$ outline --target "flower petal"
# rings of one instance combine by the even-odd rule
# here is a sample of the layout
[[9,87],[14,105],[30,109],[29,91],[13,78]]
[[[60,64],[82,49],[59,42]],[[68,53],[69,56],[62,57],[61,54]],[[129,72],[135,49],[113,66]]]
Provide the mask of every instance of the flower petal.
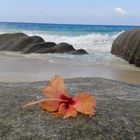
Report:
[[63,103],[62,103],[59,108],[58,113],[57,111],[54,115],[58,117],[64,116],[63,117],[63,118],[76,117],[77,116],[77,112],[70,104],[67,108],[67,104]]
[[61,95],[67,95],[67,92],[65,86],[64,80],[59,76],[55,76],[51,81],[50,85],[44,89],[44,94],[49,97],[52,98],[60,98]]
[[77,115],[77,111],[70,105],[68,110],[66,112],[63,118],[76,117]]
[[59,106],[59,101],[45,101],[41,103],[40,102],[40,107],[41,109],[49,112],[53,112],[58,110]]
[[91,116],[95,114],[96,102],[96,101],[95,97],[91,96],[86,93],[82,93],[78,96],[76,96],[72,99],[76,102],[75,103],[73,106],[77,111],[85,114]]

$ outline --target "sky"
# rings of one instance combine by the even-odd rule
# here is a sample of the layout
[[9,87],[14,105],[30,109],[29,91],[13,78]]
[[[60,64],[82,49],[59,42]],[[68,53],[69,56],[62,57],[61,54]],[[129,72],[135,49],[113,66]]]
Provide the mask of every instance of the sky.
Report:
[[84,24],[115,25],[140,25],[140,0],[0,0],[0,22],[25,22],[46,23],[56,23],[75,24]]

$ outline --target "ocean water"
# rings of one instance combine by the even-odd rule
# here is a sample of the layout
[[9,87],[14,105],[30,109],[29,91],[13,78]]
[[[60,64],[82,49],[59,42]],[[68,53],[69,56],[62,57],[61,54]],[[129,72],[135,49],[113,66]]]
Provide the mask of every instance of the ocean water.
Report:
[[[62,65],[65,67],[69,66],[72,67],[79,67],[80,68],[91,67],[93,68],[97,66],[100,67],[108,67],[112,68],[126,70],[124,69],[139,71],[135,66],[129,64],[123,60],[114,56],[110,54],[112,44],[115,38],[120,34],[125,31],[133,29],[140,29],[140,26],[123,26],[101,25],[77,25],[59,24],[55,24],[33,23],[20,23],[0,22],[0,34],[5,33],[11,33],[22,32],[30,36],[37,35],[42,37],[45,41],[49,42],[49,41],[58,43],[62,42],[66,42],[72,44],[74,48],[78,49],[82,48],[88,51],[89,54],[85,55],[77,56],[78,55],[58,54],[23,54],[16,52],[0,52],[0,73],[7,72],[7,74],[19,73],[19,75],[22,70],[22,73],[27,73],[29,70],[31,74],[32,73],[36,72],[36,73],[44,71],[44,66],[46,62],[46,68],[48,63],[54,65]],[[34,65],[34,69],[33,69],[28,65]],[[57,70],[52,73],[57,75]],[[20,65],[22,63],[23,68],[21,70]]]

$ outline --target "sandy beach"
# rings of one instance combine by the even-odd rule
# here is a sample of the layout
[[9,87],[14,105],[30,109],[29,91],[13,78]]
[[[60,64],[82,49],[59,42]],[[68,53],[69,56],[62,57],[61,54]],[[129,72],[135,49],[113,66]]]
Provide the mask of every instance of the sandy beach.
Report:
[[[0,76],[0,82],[31,82],[35,81],[48,80],[55,75],[60,75],[65,78],[70,78],[87,77],[99,77],[104,78],[121,81],[128,83],[136,84],[140,84],[140,72],[123,70],[117,70],[109,68],[99,67],[93,67],[83,68],[81,67],[71,68],[63,66],[58,66],[54,65],[56,66],[51,66],[45,70],[49,71],[47,72],[41,72],[41,70],[38,74],[38,72],[30,73],[15,73],[17,72],[11,73],[13,72],[5,73],[1,73]],[[81,70],[82,68],[82,72]]]
[[[56,74],[61,76],[65,78],[89,77],[98,77],[116,80],[125,82],[127,83],[140,84],[140,69],[126,63],[125,65],[119,64],[116,60],[109,65],[109,66],[93,64],[94,65],[87,65],[85,64],[83,65],[77,62],[73,63],[70,63],[71,59],[64,59],[60,57],[47,57],[43,59],[26,57],[19,57],[13,56],[15,57],[7,57],[1,58],[0,63],[0,82],[32,82],[37,81],[48,80]],[[112,64],[116,62],[115,66]],[[117,63],[117,68],[116,66]]]

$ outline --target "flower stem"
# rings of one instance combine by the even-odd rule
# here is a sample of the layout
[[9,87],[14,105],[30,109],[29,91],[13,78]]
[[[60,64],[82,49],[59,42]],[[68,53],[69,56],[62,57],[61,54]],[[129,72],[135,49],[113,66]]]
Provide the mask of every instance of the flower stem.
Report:
[[41,100],[29,103],[21,107],[24,109],[36,104],[38,104],[45,101],[60,101],[69,102],[67,100],[57,99],[43,99]]

